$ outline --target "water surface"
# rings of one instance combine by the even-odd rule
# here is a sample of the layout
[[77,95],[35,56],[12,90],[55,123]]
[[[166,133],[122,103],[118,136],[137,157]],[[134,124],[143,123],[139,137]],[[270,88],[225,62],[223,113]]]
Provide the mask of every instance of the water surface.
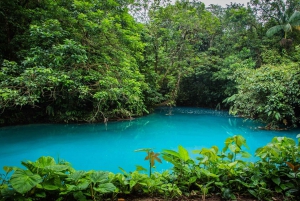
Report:
[[[148,161],[144,161],[145,153],[133,151],[142,148],[153,148],[155,152],[160,152],[164,149],[172,149],[177,150],[178,145],[181,145],[190,151],[191,156],[196,157],[191,152],[193,150],[198,150],[204,147],[210,147],[216,144],[220,149],[224,147],[224,143],[225,139],[231,136],[239,134],[245,137],[250,148],[249,152],[253,154],[257,148],[266,145],[274,136],[287,136],[295,139],[300,130],[296,129],[289,131],[269,131],[257,129],[259,123],[228,115],[228,112],[196,108],[184,108],[179,107],[175,108],[158,108],[155,113],[129,121],[101,123],[97,124],[44,124],[7,127],[0,128],[0,166],[17,166],[22,167],[19,162],[29,160],[34,161],[41,156],[53,156],[56,160],[63,159],[71,163],[76,170],[102,170],[114,172],[119,172],[118,166],[128,171],[133,171],[136,165],[141,165],[148,168]],[[161,171],[172,166],[163,161],[163,164],[156,164],[157,171]]]

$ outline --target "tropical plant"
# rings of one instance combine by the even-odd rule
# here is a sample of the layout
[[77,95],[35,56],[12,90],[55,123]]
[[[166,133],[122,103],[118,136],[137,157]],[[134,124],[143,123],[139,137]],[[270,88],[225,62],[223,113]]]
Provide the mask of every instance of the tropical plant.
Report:
[[256,155],[262,159],[255,164],[258,165],[259,169],[263,173],[265,180],[268,185],[275,185],[276,192],[280,193],[284,193],[287,197],[291,197],[295,196],[298,192],[299,184],[298,179],[299,175],[297,175],[298,168],[298,164],[300,164],[300,160],[299,147],[293,139],[285,137],[275,137],[269,144],[256,150]]
[[[282,24],[274,26],[268,29],[267,33],[265,34],[269,37],[270,37],[282,30],[284,31],[284,36],[285,40],[287,37],[287,33],[292,31],[292,27],[296,27],[300,25],[300,13],[299,11],[295,11],[290,17],[284,17],[281,19],[288,19],[287,21],[283,21]],[[284,15],[287,15],[285,12]]]
[[[152,172],[152,168],[155,167],[155,161],[158,161],[156,162],[162,163],[161,159],[157,156],[159,156],[159,153],[155,153],[154,154],[153,149],[149,148],[145,148],[141,149],[135,150],[135,152],[145,152],[147,153],[147,157],[146,155],[145,160],[148,160],[149,162],[149,176],[151,177]],[[141,168],[139,165],[139,170],[144,170],[144,168]]]
[[241,153],[241,157],[246,158],[248,158],[252,156],[247,152],[242,150],[242,146],[247,147],[245,148],[249,149],[248,144],[247,146],[246,140],[243,136],[239,135],[234,135],[234,136],[227,138],[225,142],[225,146],[222,151],[222,156],[224,156],[227,150],[231,151],[227,154],[227,158],[232,162],[235,162],[237,159],[237,155]]
[[257,119],[267,124],[265,129],[282,129],[292,127],[296,127],[299,122],[298,112],[300,105],[300,100],[297,94],[299,93],[300,89],[298,84],[299,80],[298,72],[299,68],[296,63],[291,62],[284,65],[265,65],[257,69],[241,69],[236,72],[238,92],[224,101],[232,105],[230,112],[235,115],[241,115],[241,116],[253,119]]
[[8,187],[3,191],[5,196],[12,194],[17,198],[24,197],[30,199],[42,199],[47,197],[47,199],[60,199],[64,196],[72,195],[76,200],[80,200],[88,198],[95,200],[105,194],[114,192],[115,187],[108,179],[108,172],[98,171],[91,171],[87,172],[81,171],[76,171],[66,162],[61,162],[57,164],[52,157],[40,157],[37,161],[33,162],[29,161],[21,163],[28,169],[24,170],[20,168],[12,168],[15,170],[8,183]]
[[[136,22],[130,14],[127,7],[132,1],[96,1],[92,3],[88,1],[60,1],[55,2],[46,0],[42,3],[30,0],[29,1],[15,2],[1,1],[0,12],[1,18],[0,22],[10,34],[1,30],[1,42],[0,46],[6,49],[15,49],[7,54],[1,50],[0,63],[0,95],[1,123],[9,124],[19,121],[35,122],[39,119],[46,119],[50,121],[70,122],[79,121],[93,122],[98,121],[107,121],[107,119],[130,118],[147,112],[144,100],[144,92],[148,87],[140,71],[138,63],[142,58],[144,44],[141,40],[140,35],[143,25]],[[17,10],[12,13],[19,13],[24,22],[20,23],[9,21],[16,18],[5,11],[7,3]],[[14,40],[16,44],[8,43],[2,39]],[[10,118],[12,113],[16,114],[14,118]],[[12,58],[9,54],[18,55]],[[32,114],[27,117],[28,112]]]

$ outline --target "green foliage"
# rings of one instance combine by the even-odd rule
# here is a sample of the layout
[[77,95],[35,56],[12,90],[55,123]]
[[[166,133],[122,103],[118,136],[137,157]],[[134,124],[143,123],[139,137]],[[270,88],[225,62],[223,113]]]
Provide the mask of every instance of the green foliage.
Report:
[[45,1],[41,3],[33,3],[33,1],[27,1],[30,6],[21,8],[16,1],[14,6],[31,16],[22,28],[23,32],[15,36],[27,41],[26,45],[17,52],[19,59],[15,61],[10,61],[10,57],[3,56],[4,62],[0,59],[1,64],[0,83],[1,88],[0,101],[0,108],[3,113],[1,121],[6,124],[25,121],[30,122],[35,122],[39,119],[50,121],[66,122],[83,121],[90,122],[111,119],[128,118],[148,112],[144,101],[144,92],[148,87],[138,67],[138,63],[142,58],[141,53],[145,44],[141,41],[139,32],[142,26],[133,20],[126,6],[132,1],[112,2],[95,1],[68,1]]
[[247,148],[248,148],[245,138],[244,138],[240,135],[235,135],[235,136],[228,138],[227,138],[225,142],[225,146],[222,151],[224,154],[229,148],[230,152],[227,156],[232,162],[236,161],[237,154],[241,154],[241,156],[245,158],[249,158],[251,156],[248,152],[242,151],[242,146],[244,146]]
[[291,63],[288,65],[277,66],[267,65],[255,70],[245,69],[241,71],[237,72],[238,93],[226,99],[226,102],[232,104],[232,112],[246,117],[258,119],[269,124],[265,128],[270,129],[278,128],[281,125],[289,127],[295,126],[300,122],[297,115],[299,108],[299,84],[298,86],[299,79],[298,72],[299,70],[296,64]]
[[30,161],[21,163],[28,169],[24,170],[19,168],[13,168],[14,171],[5,188],[1,192],[4,197],[13,193],[15,198],[21,199],[23,197],[29,199],[40,199],[44,198],[51,199],[62,199],[62,198],[70,195],[77,200],[81,200],[89,197],[93,199],[97,197],[114,192],[116,187],[108,180],[108,172],[96,171],[82,172],[84,171],[76,171],[66,162],[56,163],[52,157],[40,157],[37,161],[33,162]]
[[182,2],[177,1],[174,5],[167,5],[164,7],[156,7],[153,5],[149,10],[149,19],[151,23],[146,23],[145,31],[143,34],[143,38],[147,45],[145,49],[147,53],[142,64],[143,70],[145,67],[146,78],[154,89],[156,89],[163,96],[161,100],[156,98],[156,101],[166,101],[167,104],[174,105],[180,90],[180,86],[184,77],[192,73],[194,68],[199,64],[199,49],[207,49],[207,41],[203,38],[213,36],[218,28],[219,20],[209,12],[206,11],[202,3],[194,4],[182,1]]

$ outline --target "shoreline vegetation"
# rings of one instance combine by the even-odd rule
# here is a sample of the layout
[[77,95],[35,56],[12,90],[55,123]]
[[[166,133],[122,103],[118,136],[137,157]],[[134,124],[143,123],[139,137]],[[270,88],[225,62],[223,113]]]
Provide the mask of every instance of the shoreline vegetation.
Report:
[[230,114],[258,120],[264,123],[267,129],[276,129],[298,127],[300,119],[300,76],[299,72],[300,38],[299,30],[300,20],[300,5],[298,0],[278,1],[250,0],[247,5],[232,3],[224,7],[216,5],[206,5],[198,1],[179,0],[175,1],[129,0],[89,1],[65,0],[22,0],[18,1],[0,0],[0,126],[34,123],[47,123],[104,122],[115,119],[128,119],[149,114],[157,105],[203,107],[229,110]]
[[[259,160],[255,162],[249,162],[245,159],[251,155],[246,151],[248,147],[245,139],[239,134],[226,139],[224,148],[220,150],[215,146],[192,151],[200,155],[195,159],[190,158],[188,151],[183,147],[179,145],[177,150],[164,150],[160,153],[154,153],[152,149],[140,149],[135,151],[141,151],[146,153],[146,158],[149,162],[149,169],[139,166],[132,172],[127,172],[120,167],[121,173],[115,173],[104,171],[76,171],[67,161],[61,160],[57,161],[53,158],[48,156],[42,156],[34,162],[28,161],[20,163],[27,169],[6,166],[2,168],[7,174],[1,174],[0,181],[0,192],[1,200],[79,200],[141,200],[145,201],[152,200],[249,200],[257,199],[262,200],[284,200],[295,201],[299,200],[300,194],[300,133],[297,144],[293,139],[284,137],[275,137],[267,145],[256,150],[255,155]],[[169,162],[174,166],[169,170],[161,172],[151,171],[156,162]]]

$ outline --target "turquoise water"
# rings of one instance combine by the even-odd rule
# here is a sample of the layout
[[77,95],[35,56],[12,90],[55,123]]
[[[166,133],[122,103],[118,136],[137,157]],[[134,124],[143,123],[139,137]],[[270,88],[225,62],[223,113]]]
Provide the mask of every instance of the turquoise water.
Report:
[[[181,145],[190,151],[192,157],[196,156],[191,153],[192,150],[196,150],[206,147],[217,145],[220,149],[223,148],[225,139],[236,134],[240,134],[245,137],[250,148],[249,152],[253,154],[257,148],[266,145],[275,136],[286,136],[296,139],[296,135],[300,133],[299,129],[288,131],[268,131],[256,129],[259,125],[258,123],[231,116],[226,112],[207,109],[191,108],[163,108],[157,109],[155,113],[129,121],[101,123],[97,124],[47,124],[16,126],[0,128],[0,166],[17,166],[22,167],[19,162],[29,160],[34,161],[41,156],[51,156],[57,159],[63,159],[71,163],[76,170],[102,170],[114,172],[120,172],[118,167],[121,167],[127,171],[133,171],[136,165],[141,165],[148,168],[148,161],[144,161],[145,153],[141,152],[134,152],[134,150],[142,148],[154,148],[154,152],[161,152],[162,149],[172,149],[177,150],[178,145]],[[156,166],[156,170],[161,171],[172,166],[164,161]]]

